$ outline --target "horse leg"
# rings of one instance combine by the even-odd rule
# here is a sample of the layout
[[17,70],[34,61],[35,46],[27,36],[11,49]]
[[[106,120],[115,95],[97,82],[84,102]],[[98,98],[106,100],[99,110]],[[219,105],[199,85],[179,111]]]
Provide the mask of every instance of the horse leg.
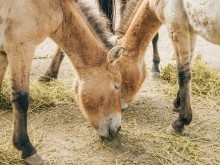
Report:
[[9,46],[5,48],[6,50],[8,61],[10,65],[10,70],[12,90],[12,102],[14,122],[13,141],[14,146],[20,151],[22,152],[22,158],[25,159],[25,160],[27,164],[36,165],[43,164],[43,161],[40,155],[38,155],[36,150],[31,143],[28,136],[27,131],[27,114],[29,103],[28,96],[29,98],[29,79],[31,64],[34,52],[36,46],[31,44],[24,44],[23,43],[22,48],[20,44],[14,45],[16,44],[10,44],[14,46],[13,47]]
[[[4,52],[0,52],[0,95],[1,95],[1,92],[2,84],[6,70],[8,65],[8,61],[5,53]],[[1,103],[2,103],[1,98],[1,96],[0,96],[0,109],[4,108],[2,107],[7,108],[2,104]]]
[[8,65],[8,61],[5,53],[4,52],[0,52],[0,92],[1,94],[1,90],[2,84],[6,70]]
[[159,36],[158,32],[154,37],[152,41],[153,49],[153,65],[151,71],[151,73],[149,77],[151,79],[156,79],[160,77],[160,72],[159,68],[160,58],[158,51],[158,47],[157,45],[159,37]]
[[185,125],[191,124],[190,123],[192,119],[191,100],[191,57],[190,48],[191,50],[190,34],[188,24],[181,24],[183,25],[179,26],[176,24],[171,24],[171,26],[169,26],[169,32],[176,55],[176,59],[178,72],[179,94],[177,94],[177,97],[179,97],[179,105],[180,103],[179,110],[179,116],[177,120],[173,122],[171,126],[167,129],[167,132],[171,132],[182,133],[184,129]]
[[64,58],[64,56],[65,56],[63,51],[59,48],[58,48],[55,54],[56,55],[54,55],[49,67],[44,75],[39,78],[39,81],[46,82],[52,81],[53,79],[57,79],[58,74],[60,66]]
[[[190,37],[190,44],[191,48],[190,46],[190,51],[191,55],[190,53],[191,60],[192,59],[196,43],[196,35],[195,34],[191,34]],[[178,90],[177,96],[173,103],[173,111],[175,112],[179,112],[180,111],[179,107],[180,109],[180,93]]]

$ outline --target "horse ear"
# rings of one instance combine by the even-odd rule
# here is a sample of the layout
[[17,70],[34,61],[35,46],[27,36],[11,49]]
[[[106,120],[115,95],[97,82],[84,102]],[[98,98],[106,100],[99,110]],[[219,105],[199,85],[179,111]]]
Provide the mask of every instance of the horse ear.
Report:
[[108,54],[107,61],[111,63],[112,62],[117,59],[122,55],[124,48],[121,46],[116,46],[114,47],[110,50]]

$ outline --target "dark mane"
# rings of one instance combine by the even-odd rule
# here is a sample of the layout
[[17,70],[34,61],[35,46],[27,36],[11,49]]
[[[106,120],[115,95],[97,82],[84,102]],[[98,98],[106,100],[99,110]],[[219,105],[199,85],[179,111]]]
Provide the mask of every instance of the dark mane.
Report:
[[[115,33],[119,38],[121,37],[125,34],[128,29],[128,28],[131,23],[136,12],[143,1],[144,0],[129,0],[127,1],[129,2],[123,1],[123,4],[122,4],[120,5],[124,5],[124,11],[122,11],[123,14],[121,19],[120,22],[118,29],[117,28]],[[127,3],[125,4],[124,4],[125,2]]]
[[109,40],[110,38],[113,34],[110,32],[109,25],[110,24],[108,20],[104,15],[103,13],[99,12],[98,6],[96,5],[94,1],[90,0],[78,0],[74,2],[76,2],[79,8],[82,12],[86,18],[89,24],[94,31],[104,44],[107,48],[111,48],[113,47],[113,43]]
[[115,4],[114,0],[95,0],[97,1],[102,12],[106,15],[109,20],[110,24],[111,25],[109,25],[112,33],[114,30],[114,24],[113,26],[114,22],[113,23],[114,19],[113,21],[114,18]]

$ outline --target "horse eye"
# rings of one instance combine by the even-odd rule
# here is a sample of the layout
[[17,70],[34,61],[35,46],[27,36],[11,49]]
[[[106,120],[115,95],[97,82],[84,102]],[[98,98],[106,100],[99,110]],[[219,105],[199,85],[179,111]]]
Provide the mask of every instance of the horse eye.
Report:
[[114,85],[115,89],[120,89],[121,85],[120,83],[117,84],[116,82]]

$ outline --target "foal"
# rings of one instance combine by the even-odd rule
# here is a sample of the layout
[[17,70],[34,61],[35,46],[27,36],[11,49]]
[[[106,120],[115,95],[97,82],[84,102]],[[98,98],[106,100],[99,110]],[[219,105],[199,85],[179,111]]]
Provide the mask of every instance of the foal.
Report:
[[121,75],[115,61],[120,55],[121,47],[113,47],[113,44],[107,40],[111,35],[107,30],[105,21],[98,11],[97,7],[89,1],[81,0],[76,1],[70,0],[31,1],[29,0],[16,1],[12,0],[0,0],[0,86],[8,64],[10,69],[12,92],[12,102],[14,118],[14,122],[13,143],[16,148],[21,151],[23,159],[29,164],[34,165],[43,163],[42,159],[35,148],[30,142],[27,131],[27,119],[29,88],[29,78],[32,59],[36,46],[40,43],[48,36],[51,38],[65,51],[77,72],[78,80],[78,90],[76,92],[81,110],[85,116],[101,137],[113,137],[117,135],[121,125],[121,93],[120,89],[121,83]]

